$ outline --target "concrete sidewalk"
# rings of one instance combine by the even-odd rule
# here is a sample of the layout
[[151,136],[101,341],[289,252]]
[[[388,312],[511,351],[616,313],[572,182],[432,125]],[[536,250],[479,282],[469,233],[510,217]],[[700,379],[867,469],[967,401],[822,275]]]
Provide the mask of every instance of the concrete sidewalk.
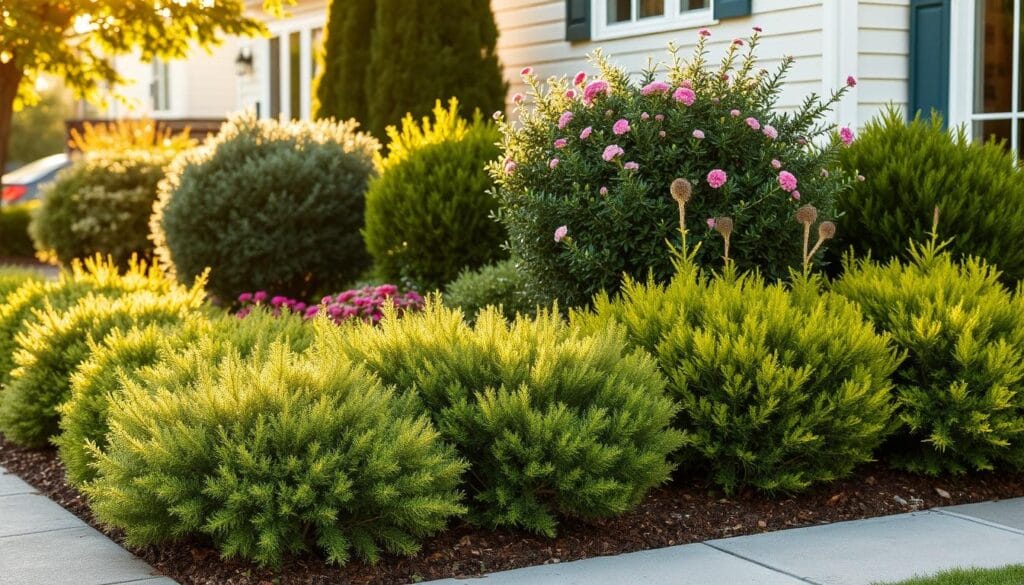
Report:
[[1024,497],[1018,499],[945,508],[900,515],[773,532],[599,558],[522,569],[492,574],[482,578],[434,581],[433,585],[618,585],[627,584],[666,585],[869,585],[906,579],[961,567],[993,568],[1024,563]]
[[155,574],[155,570],[146,563],[140,560],[14,475],[0,467],[0,585],[164,585],[176,585],[175,581]]

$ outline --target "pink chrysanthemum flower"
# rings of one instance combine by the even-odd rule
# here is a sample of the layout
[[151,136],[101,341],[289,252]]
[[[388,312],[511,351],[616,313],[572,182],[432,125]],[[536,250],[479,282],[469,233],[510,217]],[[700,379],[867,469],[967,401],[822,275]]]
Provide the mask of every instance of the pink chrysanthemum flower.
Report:
[[532,74],[533,72],[533,68],[531,67],[526,67],[521,70],[521,75],[524,76],[528,76]]
[[793,190],[791,194],[791,197],[795,200],[799,201],[801,199],[801,195],[799,191],[797,190]]
[[577,93],[575,89],[568,89],[565,93],[565,97],[568,99],[572,100],[576,98]]
[[741,115],[741,111],[738,109],[734,109],[730,110],[730,115],[733,117],[738,117]]
[[714,169],[708,173],[706,180],[709,186],[715,189],[717,189],[725,185],[728,179],[727,173],[723,170],[719,169]]
[[622,135],[630,132],[631,128],[629,124],[628,120],[623,118],[616,121],[613,126],[613,133],[616,135]]
[[702,130],[698,129],[695,129],[692,133],[693,138],[700,140],[702,140],[705,138],[705,134]]
[[695,92],[692,89],[684,87],[678,87],[673,94],[673,99],[677,102],[682,103],[687,106],[691,106],[695,102],[696,96]]
[[582,130],[579,136],[580,140],[587,140],[590,136],[593,130],[592,127],[588,126]]
[[744,45],[744,41],[742,39],[738,38],[734,38],[732,42],[732,44],[738,46],[742,46]]
[[709,229],[714,229],[716,224],[715,219],[713,218],[709,218],[705,221]]
[[560,116],[558,120],[557,125],[559,129],[563,129],[569,125],[574,118],[574,114],[570,111],[564,111]]
[[606,81],[600,80],[595,80],[587,85],[584,91],[583,100],[587,105],[593,104],[597,97],[604,95],[608,95],[610,91],[610,86]]
[[781,162],[777,159],[772,159],[771,164],[772,168],[778,170],[782,168]]
[[638,163],[631,161],[624,163],[623,168],[627,170],[637,170],[640,168],[639,167]]
[[580,71],[575,75],[574,80],[574,85],[578,86],[583,84],[587,77],[586,72]]
[[562,225],[557,228],[554,233],[554,241],[559,244],[568,234],[568,229],[566,225]]
[[660,130],[658,134],[659,136],[659,138],[664,138],[668,135],[667,134],[665,130]]
[[620,156],[624,155],[624,150],[619,146],[615,144],[611,144],[606,147],[602,155],[602,157],[605,161],[610,162]]
[[517,165],[514,161],[510,159],[506,159],[504,166],[504,170],[506,174],[511,174],[517,169]]
[[657,94],[667,95],[671,91],[671,87],[669,84],[662,81],[654,81],[641,88],[641,95],[646,96]]
[[762,131],[764,135],[770,139],[774,140],[778,138],[778,133],[776,129],[770,125],[764,125]]
[[778,183],[783,190],[787,192],[791,192],[796,189],[798,182],[796,177],[790,172],[783,170],[778,174]]
[[564,138],[559,138],[554,141],[554,148],[559,149],[564,149],[567,145],[567,140]]
[[607,196],[608,192],[608,188],[606,186],[602,186],[599,190],[599,194],[603,196]]
[[856,86],[857,85],[857,81],[855,77],[853,76],[848,76],[846,80],[846,85],[851,88]]
[[702,37],[711,37],[711,33],[707,28],[703,28],[698,31],[698,35]]
[[647,112],[642,112],[641,116],[640,117],[642,121],[646,121],[649,120],[650,116]]
[[560,162],[561,161],[557,158],[552,158],[549,162],[549,168],[553,170],[557,167]]
[[854,134],[852,130],[848,127],[844,127],[840,129],[839,134],[840,138],[844,145],[849,146],[854,140]]
[[752,117],[748,117],[744,120],[748,126],[755,131],[760,130],[761,126],[760,122],[756,118]]
[[665,117],[664,115],[659,113],[655,115],[655,119],[657,122],[661,122],[664,121]]

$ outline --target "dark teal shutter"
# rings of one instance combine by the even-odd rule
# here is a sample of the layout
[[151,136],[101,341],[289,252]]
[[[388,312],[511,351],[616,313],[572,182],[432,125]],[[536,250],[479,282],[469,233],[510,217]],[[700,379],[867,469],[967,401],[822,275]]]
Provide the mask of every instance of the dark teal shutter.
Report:
[[571,41],[583,41],[590,40],[591,36],[590,11],[590,5],[592,0],[566,0],[566,40]]
[[753,0],[713,0],[714,12],[713,17],[716,19],[723,19],[746,16],[750,15],[752,11],[751,5]]
[[911,0],[910,27],[908,108],[909,117],[920,111],[923,117],[929,117],[933,109],[942,115],[944,120],[947,118],[949,85],[950,39],[950,0]]

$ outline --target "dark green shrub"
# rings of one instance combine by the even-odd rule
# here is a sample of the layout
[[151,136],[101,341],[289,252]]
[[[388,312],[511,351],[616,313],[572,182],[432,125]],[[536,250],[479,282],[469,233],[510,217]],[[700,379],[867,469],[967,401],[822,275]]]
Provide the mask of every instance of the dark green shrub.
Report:
[[157,255],[166,267],[173,268],[180,282],[190,281],[210,266],[209,288],[221,300],[233,299],[240,291],[263,290],[303,298],[318,290],[338,289],[361,274],[370,262],[359,230],[363,227],[365,189],[374,168],[373,157],[379,145],[373,138],[355,131],[355,123],[297,122],[282,124],[272,120],[257,120],[253,114],[244,114],[226,123],[218,134],[201,147],[180,155],[170,167],[151,221]]
[[889,347],[887,336],[875,334],[854,304],[834,294],[818,294],[814,280],[802,281],[796,294],[779,285],[767,285],[758,275],[739,276],[731,269],[720,277],[707,277],[689,261],[681,261],[679,274],[665,286],[626,279],[621,297],[613,300],[603,293],[595,299],[593,312],[572,314],[572,320],[586,331],[601,331],[619,323],[626,326],[631,342],[653,353],[670,380],[669,388],[682,405],[675,426],[687,435],[680,459],[694,469],[707,469],[713,481],[731,493],[749,486],[768,492],[795,492],[848,475],[857,464],[871,460],[874,449],[888,436],[894,426],[890,376],[899,361]]
[[538,306],[528,298],[524,274],[517,268],[515,259],[508,259],[474,270],[465,270],[453,281],[447,285],[444,296],[445,305],[461,309],[466,317],[471,320],[483,309],[488,306],[500,307],[506,318],[514,319],[517,314],[533,315]]
[[503,109],[507,91],[496,49],[498,32],[489,0],[449,0],[445,2],[409,2],[405,0],[376,0],[374,25],[371,36],[366,88],[368,109],[367,128],[374,136],[383,137],[387,126],[398,124],[408,113],[417,118],[427,115],[437,99],[455,96],[467,111],[479,110],[486,113]]
[[20,287],[29,282],[38,283],[43,280],[43,276],[38,271],[14,267],[5,267],[0,269],[0,305],[4,304],[7,297],[19,289]]
[[235,353],[217,363],[201,344],[181,357],[196,372],[194,385],[181,385],[174,369],[156,367],[127,386],[111,407],[108,450],[98,458],[98,478],[85,489],[100,521],[124,529],[128,544],[141,545],[205,533],[225,555],[253,559],[261,564],[280,565],[285,556],[313,549],[321,550],[330,562],[344,564],[352,552],[374,562],[382,549],[391,553],[414,554],[420,538],[442,529],[450,517],[464,513],[457,487],[464,465],[442,441],[412,395],[399,396],[342,356],[316,361],[301,358],[279,343],[244,360]]
[[365,123],[369,121],[367,97],[367,85],[373,81],[367,75],[370,52],[370,39],[374,24],[376,0],[332,0],[329,6],[321,49],[317,56],[318,75],[314,81],[313,92],[314,96],[313,115],[316,119],[332,118],[342,120],[353,118]]
[[934,239],[926,245],[911,245],[907,265],[894,259],[884,265],[869,261],[847,261],[845,276],[834,284],[834,290],[856,302],[879,330],[889,332],[897,345],[909,356],[894,375],[902,430],[891,442],[888,458],[897,466],[930,474],[994,469],[999,467],[1024,468],[1024,299],[1019,292],[1012,295],[999,283],[997,269],[974,257],[957,263]]
[[201,279],[192,290],[176,290],[163,294],[146,291],[135,292],[112,300],[103,296],[88,295],[66,311],[47,310],[38,314],[38,320],[16,336],[17,348],[14,358],[17,368],[12,372],[11,379],[0,396],[0,428],[7,438],[23,446],[34,447],[42,446],[59,432],[59,414],[57,408],[71,396],[71,376],[77,366],[90,356],[90,340],[101,340],[114,329],[126,330],[134,326],[159,325],[180,323],[191,313],[200,309],[204,301],[203,283]]
[[667,69],[651,67],[637,79],[596,53],[597,78],[555,79],[545,86],[529,70],[523,75],[532,96],[520,107],[515,122],[502,123],[504,157],[490,166],[512,255],[519,257],[537,294],[572,306],[585,305],[597,291],[617,292],[624,273],[643,279],[652,271],[657,282],[667,282],[675,272],[664,242],[680,243],[679,209],[669,190],[676,178],[688,181],[687,228],[700,265],[722,266],[723,240],[708,224],[711,219],[729,217],[735,227],[731,237],[732,256],[740,269],[757,268],[769,279],[785,279],[801,260],[801,243],[791,237],[793,211],[802,204],[814,204],[824,218],[834,217],[834,199],[851,181],[837,166],[836,158],[850,130],[839,131],[825,120],[826,113],[846,92],[845,86],[823,100],[812,94],[793,112],[779,112],[774,107],[793,59],[784,58],[775,72],[762,74],[755,55],[759,34],[729,45],[718,68],[712,63],[702,35],[688,62],[671,49]]
[[457,101],[453,99],[446,110],[437,102],[433,122],[425,118],[421,126],[410,116],[403,119],[401,132],[389,126],[389,156],[383,162],[381,175],[371,182],[367,193],[365,241],[379,275],[386,281],[406,282],[421,290],[439,289],[455,278],[463,268],[476,268],[503,256],[501,245],[506,237],[504,229],[491,218],[498,205],[489,191],[494,187],[483,166],[498,156],[498,129],[477,116],[472,124],[459,118]]
[[173,157],[174,151],[136,150],[137,151],[91,152],[60,173],[55,181],[43,188],[41,204],[30,226],[30,233],[40,254],[54,258],[66,266],[71,260],[96,254],[111,255],[119,265],[125,265],[134,254],[146,258],[152,256],[153,245],[149,238],[149,220],[156,197],[158,183],[164,176],[164,169]]
[[38,320],[39,312],[47,310],[59,311],[68,309],[89,294],[113,298],[137,291],[144,290],[160,293],[171,291],[172,284],[160,270],[143,262],[129,261],[128,267],[123,273],[108,259],[93,257],[82,262],[73,261],[69,270],[63,271],[57,281],[29,281],[8,296],[0,308],[0,400],[2,400],[2,388],[10,381],[10,374],[14,367],[15,337]]
[[[61,434],[53,441],[58,446],[61,459],[65,466],[68,482],[80,487],[96,477],[95,463],[97,455],[105,450],[108,430],[108,411],[111,398],[120,392],[126,380],[138,381],[150,367],[172,367],[184,363],[179,354],[204,338],[208,344],[207,358],[215,361],[235,350],[243,357],[275,341],[283,341],[296,351],[305,351],[312,339],[312,330],[298,315],[275,316],[266,311],[251,311],[245,320],[228,315],[211,320],[200,314],[189,315],[182,323],[162,326],[154,325],[124,331],[115,329],[100,342],[90,341],[89,358],[78,366],[71,378],[71,395],[59,408]],[[176,384],[183,387],[194,381],[195,372],[178,367]]]
[[32,215],[38,208],[38,202],[34,201],[10,206],[0,207],[0,257],[17,258],[33,258],[35,252],[32,241],[29,235],[29,227]]
[[467,484],[476,505],[476,519],[491,526],[518,526],[547,535],[554,535],[558,515],[591,518],[614,516],[630,509],[653,487],[667,480],[673,467],[667,457],[679,446],[681,437],[668,426],[676,409],[663,391],[665,382],[650,357],[625,352],[622,331],[613,328],[588,338],[573,331],[557,315],[542,314],[535,320],[524,318],[510,324],[493,309],[482,311],[471,329],[458,311],[443,308],[435,297],[422,313],[386,316],[378,328],[366,323],[342,328],[324,320],[318,321],[318,337],[311,350],[313,359],[330,360],[343,353],[362,361],[386,383],[418,391],[442,433],[472,465]]
[[899,110],[890,109],[869,123],[851,147],[842,153],[841,162],[852,173],[861,173],[865,179],[840,197],[839,244],[832,249],[843,250],[852,247],[860,256],[870,251],[876,259],[907,258],[907,240],[922,241],[927,237],[933,210],[937,207],[942,211],[945,230],[953,239],[948,248],[954,259],[975,255],[997,265],[1010,282],[1024,278],[1024,198],[1024,175],[1015,169],[1016,159],[1003,145],[973,143],[963,127],[951,133],[942,124],[940,115],[923,120],[918,114],[909,124]]

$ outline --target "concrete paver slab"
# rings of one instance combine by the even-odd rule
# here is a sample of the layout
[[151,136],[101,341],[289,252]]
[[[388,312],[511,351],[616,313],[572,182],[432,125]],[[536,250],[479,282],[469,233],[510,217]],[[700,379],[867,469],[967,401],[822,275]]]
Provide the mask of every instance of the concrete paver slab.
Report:
[[168,585],[149,578],[154,576],[150,567],[92,528],[84,525],[78,528],[17,536],[0,539],[0,585],[56,585],[60,584],[99,585],[137,581],[152,585]]
[[1024,498],[1017,498],[1001,501],[977,503],[950,507],[941,509],[942,511],[949,512],[994,523],[1024,532]]
[[0,472],[0,497],[9,495],[35,493],[37,490],[13,474],[4,473]]
[[30,493],[0,497],[0,539],[13,536],[75,527],[84,525],[79,519],[43,495]]
[[154,578],[142,580],[138,580],[127,582],[119,583],[116,585],[178,585],[178,583],[167,577],[154,577]]
[[486,577],[469,579],[450,579],[433,582],[437,585],[618,585],[629,583],[649,585],[706,585],[713,583],[736,585],[805,585],[802,581],[743,560],[701,544],[694,544],[644,551],[609,557],[600,557],[571,562],[525,568],[492,574]]
[[713,541],[709,545],[821,585],[866,585],[877,582],[896,581],[959,567],[1000,567],[1024,561],[1024,536],[938,512],[916,513],[805,528]]

